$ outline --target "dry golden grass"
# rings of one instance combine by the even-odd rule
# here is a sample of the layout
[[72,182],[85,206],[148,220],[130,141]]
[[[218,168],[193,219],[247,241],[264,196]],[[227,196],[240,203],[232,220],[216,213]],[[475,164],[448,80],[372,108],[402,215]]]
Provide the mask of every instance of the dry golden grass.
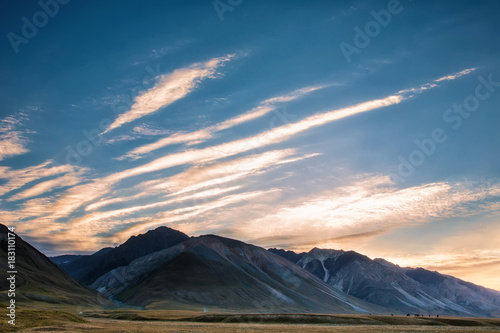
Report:
[[85,324],[77,324],[57,325],[21,330],[21,332],[99,332],[111,333],[132,332],[154,333],[159,332],[204,332],[208,333],[251,332],[295,332],[299,333],[309,332],[313,333],[328,332],[366,332],[370,333],[393,332],[441,332],[439,333],[451,332],[455,333],[462,332],[500,332],[500,328],[484,327],[452,327],[420,326],[359,325],[343,326],[303,324],[304,325],[290,324],[226,324],[179,322],[139,322],[97,319],[91,319],[89,323]]
[[[500,319],[482,318],[462,318],[442,317],[438,318],[395,316],[339,315],[306,315],[302,314],[272,315],[245,314],[241,315],[231,314],[219,315],[213,314],[206,318],[207,313],[187,310],[130,310],[88,311],[84,313],[84,317],[59,311],[18,309],[15,328],[10,327],[4,319],[0,324],[0,332],[103,332],[108,333],[117,332],[142,332],[146,333],[161,332],[205,332],[209,333],[246,332],[365,332],[373,333],[390,332],[500,332]],[[192,320],[220,321],[218,322],[201,322]],[[74,313],[75,309],[67,308],[68,312]]]

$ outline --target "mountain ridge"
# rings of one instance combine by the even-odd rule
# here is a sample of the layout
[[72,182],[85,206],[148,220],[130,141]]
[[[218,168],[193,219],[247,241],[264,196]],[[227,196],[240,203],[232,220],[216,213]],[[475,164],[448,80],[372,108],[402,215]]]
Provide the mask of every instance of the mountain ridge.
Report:
[[[65,271],[78,281],[86,285],[90,285],[99,277],[107,272],[121,266],[125,266],[134,260],[145,255],[164,249],[189,239],[189,236],[179,231],[163,226],[158,228],[136,236],[131,236],[125,243],[113,248],[104,248],[91,255],[81,257],[66,263],[62,263],[61,266]],[[59,256],[54,259],[58,260]]]
[[214,235],[204,235],[190,239],[167,249],[137,259],[127,266],[118,268],[109,272],[96,280],[92,287],[106,294],[111,293],[114,298],[122,302],[137,306],[158,307],[160,303],[167,301],[213,308],[252,309],[259,311],[272,310],[283,312],[308,312],[312,310],[322,313],[337,311],[344,313],[352,313],[387,312],[388,310],[353,298],[328,286],[311,274],[290,262],[260,247],[235,240]]
[[[291,258],[298,259],[295,263],[319,277],[325,282],[346,293],[372,303],[410,313],[422,313],[422,312],[464,316],[498,316],[500,307],[500,292],[463,281],[454,277],[428,271],[422,268],[404,268],[379,258],[373,260],[354,251],[346,251],[314,248],[310,252],[298,254],[294,257],[293,251],[285,251],[277,249],[268,249],[272,252]],[[446,286],[453,283],[454,289]]]

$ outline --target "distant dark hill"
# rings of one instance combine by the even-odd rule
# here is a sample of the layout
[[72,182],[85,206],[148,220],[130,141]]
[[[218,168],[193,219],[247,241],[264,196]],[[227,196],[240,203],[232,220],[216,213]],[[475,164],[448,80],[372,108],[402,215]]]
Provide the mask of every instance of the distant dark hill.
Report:
[[49,258],[51,261],[60,266],[65,265],[67,265],[72,262],[85,256],[83,255],[59,255],[61,256],[49,257]]
[[162,308],[185,306],[214,309],[237,310],[247,310],[259,312],[302,312],[341,313],[387,313],[387,310],[349,296],[324,283],[313,275],[287,260],[264,249],[235,240],[211,235],[193,238],[167,249],[153,253],[135,260],[127,266],[116,268],[95,281],[91,286],[104,293],[109,294],[119,301],[129,304],[151,308]]
[[[26,306],[34,302],[42,302],[56,304],[69,304],[79,306],[96,306],[111,305],[107,300],[99,296],[97,292],[82,285],[73,279],[65,272],[40,252],[16,234],[16,247],[15,245],[16,259],[15,268],[17,272],[16,277],[16,303]],[[0,224],[0,269],[2,273],[0,281],[0,301],[7,302],[7,292],[9,285],[6,279],[6,272],[9,271],[7,262],[8,234],[9,230],[2,224]]]
[[[73,255],[65,254],[67,255],[62,255],[51,257],[48,258],[53,261],[55,263],[60,266],[67,266],[72,262],[78,259],[84,258],[86,257],[90,257],[90,255]],[[114,249],[113,247],[106,247],[94,253],[93,255],[98,256],[105,254]]]
[[462,281],[458,279],[420,269],[405,269],[381,259],[374,260],[353,251],[343,251],[319,249],[315,248],[308,253],[295,254],[271,248],[271,252],[290,258],[299,266],[312,273],[330,285],[348,294],[377,305],[392,309],[397,313],[442,314],[464,316],[497,316],[500,309],[500,293]]
[[115,248],[105,248],[89,256],[85,256],[69,262],[61,264],[62,268],[78,281],[86,285],[90,285],[98,278],[104,274],[120,266],[126,266],[134,260],[141,257],[154,252],[165,249],[189,239],[187,235],[179,231],[166,227],[160,227],[143,234],[130,237],[126,242]]

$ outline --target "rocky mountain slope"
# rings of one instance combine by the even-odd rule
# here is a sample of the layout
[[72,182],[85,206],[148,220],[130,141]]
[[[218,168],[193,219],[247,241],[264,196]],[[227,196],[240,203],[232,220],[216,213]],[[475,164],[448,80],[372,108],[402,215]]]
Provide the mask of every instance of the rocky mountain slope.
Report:
[[426,270],[422,268],[402,268],[402,271],[408,276],[424,285],[428,289],[442,298],[446,299],[454,303],[462,306],[474,313],[485,314],[494,317],[500,317],[500,292],[470,283],[448,275],[444,275],[437,272]]
[[464,316],[497,316],[500,308],[500,293],[496,291],[474,285],[449,276],[421,269],[402,268],[384,260],[378,259],[374,260],[353,251],[343,251],[320,249],[315,248],[309,252],[297,254],[289,251],[269,249],[274,253],[285,257],[337,289],[351,295],[371,303],[393,309],[396,313],[427,314],[440,314]]
[[261,312],[309,312],[332,313],[386,313],[390,311],[377,306],[357,299],[329,286],[313,275],[287,260],[262,248],[234,240],[211,235],[193,238],[167,249],[153,253],[135,260],[128,265],[114,269],[96,280],[91,286],[104,293],[124,303],[151,308],[163,308],[171,306],[192,306],[202,309],[218,309]]
[[165,249],[189,239],[189,236],[176,230],[166,227],[159,227],[159,228],[137,236],[132,236],[126,242],[115,248],[105,248],[91,255],[85,256],[71,260],[71,257],[63,257],[62,261],[60,256],[51,259],[57,262],[58,260],[62,268],[78,281],[86,285],[90,285],[98,278],[104,274],[118,267],[127,265],[136,259],[151,253]]

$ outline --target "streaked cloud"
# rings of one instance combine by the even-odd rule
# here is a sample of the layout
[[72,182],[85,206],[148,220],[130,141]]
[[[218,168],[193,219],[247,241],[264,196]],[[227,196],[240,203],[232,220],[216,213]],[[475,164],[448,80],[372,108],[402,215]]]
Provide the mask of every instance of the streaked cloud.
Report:
[[[326,87],[328,85],[318,85],[305,87],[294,91],[288,94],[271,98],[263,101],[255,108],[245,113],[232,118],[215,125],[193,132],[178,132],[152,143],[136,148],[118,159],[130,158],[135,159],[139,158],[143,155],[164,147],[174,144],[186,143],[188,145],[193,145],[212,138],[215,133],[244,123],[262,117],[275,109],[276,104],[288,102],[301,98],[310,93]],[[144,131],[140,126],[137,131]]]
[[[258,243],[260,238],[271,240],[274,238],[289,237],[288,248],[295,248],[296,244],[310,244],[303,246],[311,248],[329,239],[332,244],[340,245],[343,237],[358,235],[361,229],[367,238],[374,236],[378,230],[386,230],[422,223],[429,223],[436,219],[443,219],[458,216],[462,217],[483,212],[482,200],[499,200],[498,185],[484,186],[478,184],[441,182],[403,188],[399,188],[386,176],[367,176],[348,185],[342,186],[330,191],[295,200],[274,208],[273,212],[261,218],[234,227],[233,232],[240,237]],[[274,244],[261,244],[265,246],[274,246]],[[259,238],[254,238],[257,233]]]
[[433,82],[439,82],[444,81],[453,80],[464,75],[466,75],[476,70],[478,68],[468,68],[470,69],[466,69],[451,75],[445,76],[437,79]]
[[125,197],[114,197],[110,198],[102,199],[91,204],[86,207],[85,206],[85,211],[90,211],[98,209],[102,207],[114,204],[119,203],[130,201],[132,201],[152,195],[152,193],[150,192],[141,192],[134,195],[129,195]]
[[189,93],[204,79],[214,77],[218,68],[235,56],[233,53],[226,56],[215,58],[203,63],[197,63],[185,68],[178,69],[167,75],[162,76],[154,87],[136,97],[130,110],[118,116],[115,120],[103,133],[103,134],[135,120],[155,112],[186,96]]
[[[166,225],[188,232],[186,226],[190,225],[195,218],[207,218],[209,213],[216,212],[238,204],[264,197],[279,190],[275,189],[264,191],[250,191],[226,195],[223,194],[238,189],[230,187],[225,189],[219,189],[217,193],[207,191],[189,195],[180,200],[190,200],[200,196],[207,198],[217,196],[221,197],[201,203],[180,208],[173,208],[153,214],[145,214],[139,217],[127,218],[123,216],[133,212],[125,210],[120,210],[105,212],[96,212],[74,220],[71,224],[71,228],[59,230],[51,236],[57,245],[57,251],[94,251],[102,246],[98,237],[94,237],[98,233],[107,233],[115,227],[119,226],[122,230],[113,232],[113,237],[107,240],[116,243],[122,243],[131,236],[159,226]],[[48,235],[47,231],[55,227],[53,223],[44,230],[33,231],[30,236],[42,239]],[[154,208],[138,206],[129,209],[139,211]],[[158,206],[172,204],[162,202],[157,204]],[[90,239],[89,241],[81,242],[82,237]],[[198,221],[192,224],[199,226]]]
[[[85,170],[84,168],[68,165],[56,165],[53,160],[50,160],[35,166],[28,167],[23,169],[13,169],[9,167],[0,167],[0,179],[5,179],[6,183],[0,186],[0,196],[20,188],[30,183],[46,177],[56,176],[55,175],[68,173],[76,177],[82,174]],[[55,186],[51,186],[49,182],[47,185],[46,183],[47,188],[52,188],[57,185],[51,183]],[[41,186],[35,192],[39,192],[42,186]]]
[[73,227],[83,224],[87,224],[96,221],[104,220],[113,217],[122,217],[141,211],[154,209],[190,200],[197,200],[210,197],[217,196],[240,189],[242,186],[233,186],[233,187],[213,189],[206,191],[195,193],[190,195],[180,196],[171,199],[143,205],[139,205],[120,209],[103,212],[95,212],[73,220],[70,224]]
[[288,94],[280,96],[273,97],[263,101],[261,104],[266,105],[272,104],[283,103],[295,100],[300,98],[314,91],[328,87],[334,85],[342,85],[338,83],[334,84],[324,85],[310,86],[299,89],[296,90]]
[[[422,93],[423,91],[437,87],[438,85],[434,83],[427,83],[419,87],[401,90],[397,93],[399,94],[416,93]],[[409,95],[412,96],[414,95]]]
[[22,112],[18,112],[16,115],[8,116],[0,120],[0,161],[6,158],[14,156],[24,154],[30,151],[26,147],[28,140],[25,132],[17,129],[27,118],[26,113]]
[[42,182],[37,184],[32,187],[21,192],[9,198],[8,201],[13,201],[25,199],[43,194],[51,191],[55,189],[73,186],[78,184],[84,180],[82,176],[82,169],[81,171],[68,173],[60,177]]
[[133,130],[135,134],[136,133],[137,133],[141,135],[150,136],[161,136],[171,134],[171,131],[162,129],[154,128],[149,127],[144,124],[141,125],[137,126],[135,126]]
[[114,175],[114,178],[121,179],[188,163],[194,163],[207,162],[231,156],[248,151],[284,141],[297,134],[315,127],[337,120],[360,113],[399,103],[403,100],[402,96],[395,95],[380,99],[358,104],[353,106],[314,115],[297,122],[274,128],[254,136],[200,149],[189,150],[164,156],[146,164]]
[[[207,187],[215,186],[219,186],[225,183],[236,180],[249,175],[262,172],[266,169],[274,166],[298,160],[290,157],[295,154],[295,150],[291,149],[270,151],[241,158],[221,163],[198,167],[193,167],[183,172],[168,178],[155,180],[142,185],[141,186],[155,190],[167,190],[174,193],[185,193]],[[311,157],[310,155],[298,157],[298,159],[302,159]]]
[[136,159],[143,155],[172,144],[188,143],[190,145],[203,141],[212,137],[212,133],[206,130],[200,130],[195,132],[185,133],[180,132],[159,140],[153,143],[138,147],[134,149],[118,159],[122,160],[126,158]]
[[240,189],[241,185],[226,187],[228,183],[253,175],[261,174],[270,168],[312,157],[311,155],[301,156],[292,156],[296,153],[291,148],[287,150],[266,152],[261,154],[253,155],[227,162],[201,167],[194,167],[171,177],[153,180],[141,183],[136,186],[136,189],[140,191],[137,195],[130,197],[122,197],[96,202],[86,207],[86,211],[93,210],[110,204],[128,201],[143,197],[152,193],[168,193],[165,197],[169,199],[157,202],[131,208],[121,209],[110,212],[106,212],[95,216],[106,217],[133,213],[139,210],[149,209],[181,202],[188,200],[198,200],[212,196],[217,196],[224,193]]
[[26,148],[25,145],[27,141],[20,132],[12,131],[8,133],[4,133],[0,134],[0,161],[8,157],[19,155],[29,152],[29,149]]

